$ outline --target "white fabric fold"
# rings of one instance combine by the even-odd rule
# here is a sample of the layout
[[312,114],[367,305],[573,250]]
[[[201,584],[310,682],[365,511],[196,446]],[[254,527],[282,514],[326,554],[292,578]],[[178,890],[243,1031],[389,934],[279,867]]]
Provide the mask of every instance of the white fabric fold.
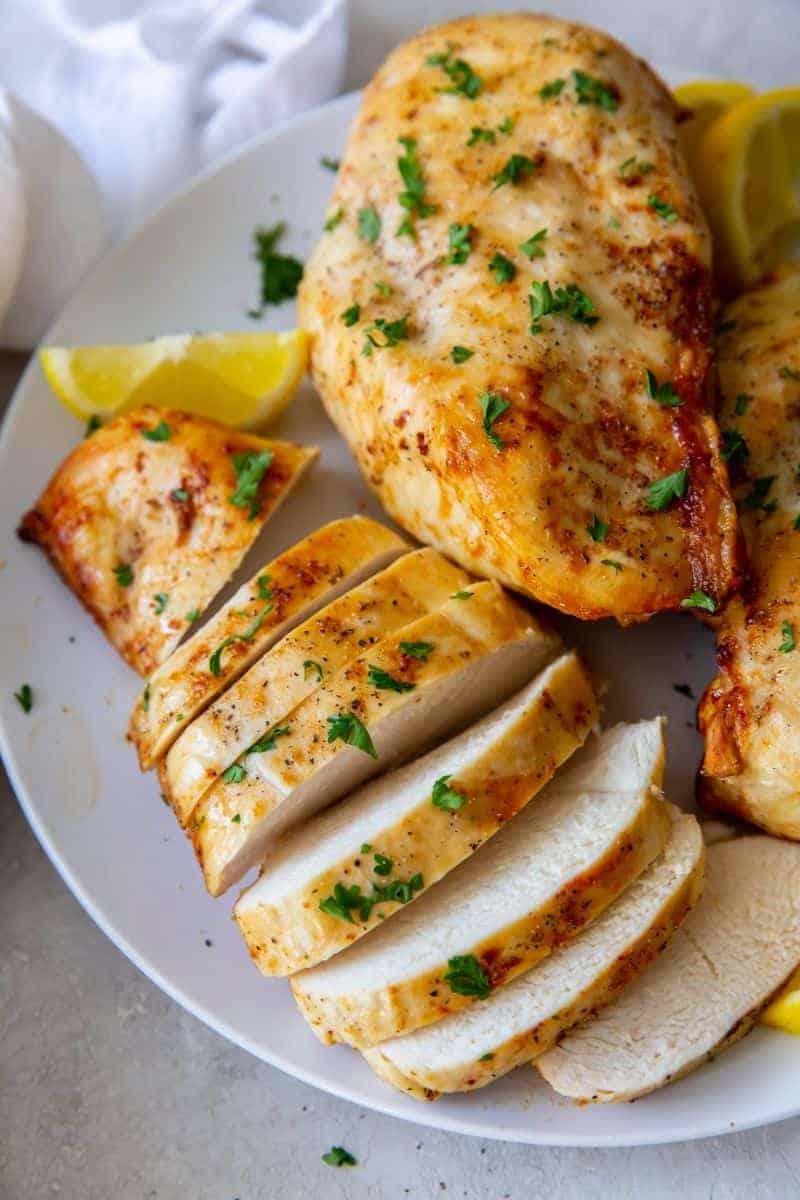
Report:
[[[0,11],[0,84],[24,102],[74,146],[100,193],[105,219],[91,203],[90,212],[72,214],[78,223],[95,222],[94,235],[83,239],[94,255],[107,238],[124,234],[180,185],[224,153],[288,117],[334,96],[342,86],[347,44],[347,0],[5,0]],[[14,345],[32,344],[53,314],[53,298],[43,293],[39,300],[24,296],[24,311],[14,311]],[[9,153],[3,137],[13,148],[15,135],[9,125],[12,100],[0,112],[0,189],[29,155]],[[50,195],[46,206],[56,214],[61,197]],[[41,171],[24,180],[30,201],[30,191]],[[59,254],[58,245],[45,244],[47,255]],[[0,300],[7,281],[0,277]],[[75,187],[65,200],[75,202]],[[9,344],[0,327],[0,343]],[[93,191],[90,181],[80,192]],[[63,235],[63,213],[57,227]]]

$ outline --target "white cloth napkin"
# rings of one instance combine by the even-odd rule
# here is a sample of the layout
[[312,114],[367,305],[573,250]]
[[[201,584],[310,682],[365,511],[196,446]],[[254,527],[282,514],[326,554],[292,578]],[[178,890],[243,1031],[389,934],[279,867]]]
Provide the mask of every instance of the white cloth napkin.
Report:
[[[0,212],[18,210],[22,193],[26,218],[16,223],[26,240],[17,279],[9,286],[15,254],[0,254],[0,304],[6,291],[14,294],[6,321],[0,308],[0,345],[33,346],[64,300],[65,281],[71,291],[108,237],[117,237],[139,221],[178,186],[222,154],[287,117],[336,95],[343,78],[347,41],[347,0],[4,0],[0,9],[0,82],[12,95],[0,95]],[[56,131],[78,151],[78,160],[65,149],[60,157],[69,167],[49,177],[44,158],[51,158]],[[72,244],[66,280],[58,258],[64,250],[65,211],[78,232],[79,264]],[[23,287],[34,249],[47,260],[56,289],[39,272]],[[36,119],[14,100],[16,96],[53,126],[49,150],[39,121],[37,137],[31,132]],[[37,138],[41,144],[37,154],[30,149]]]

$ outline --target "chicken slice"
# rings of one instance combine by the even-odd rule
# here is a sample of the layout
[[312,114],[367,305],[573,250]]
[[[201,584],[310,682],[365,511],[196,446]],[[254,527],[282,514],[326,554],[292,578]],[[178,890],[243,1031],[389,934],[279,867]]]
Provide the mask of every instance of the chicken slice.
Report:
[[[197,805],[189,829],[210,892],[217,896],[263,858],[279,836],[379,772],[426,749],[507,698],[557,653],[560,642],[556,635],[533,618],[494,582],[481,582],[463,590],[437,610],[397,630],[344,667],[295,708],[265,742],[258,743],[240,760],[236,777],[226,772]],[[434,651],[422,660],[404,652],[403,643],[434,645]]]
[[194,415],[145,406],[118,417],[76,447],[57,470],[32,510],[25,514],[18,529],[21,539],[41,545],[63,578],[129,664],[145,676],[166,659],[235,570],[260,531],[317,456],[318,450],[250,435]]
[[703,899],[687,918],[660,959],[592,1022],[567,1035],[558,1047],[536,1060],[535,1066],[558,1092],[584,1102],[632,1100],[685,1075],[749,1032],[763,1007],[800,962],[800,847],[759,835],[711,845],[707,851],[707,875]]
[[707,744],[698,784],[699,800],[707,810],[741,817],[776,835],[800,839],[800,545],[800,494],[797,489],[800,442],[800,265],[791,263],[726,308],[718,358],[722,396],[721,421],[751,564],[745,591],[731,599],[722,613],[718,630],[718,674],[707,689],[699,708],[699,722]]
[[[413,1031],[489,996],[491,990],[509,982],[575,936],[603,912],[663,851],[672,821],[657,788],[663,765],[663,740],[660,720],[631,727],[630,739],[641,738],[649,753],[637,772],[625,758],[625,736],[619,742],[616,770],[599,769],[593,782],[575,787],[569,764],[543,794],[470,858],[413,904],[403,908],[377,930],[333,958],[292,978],[292,988],[300,1009],[322,1041],[344,1041],[361,1048]],[[578,754],[591,759],[594,747],[589,745]]]
[[[260,879],[240,896],[233,912],[258,968],[266,975],[287,975],[327,959],[368,932],[403,904],[417,897],[473,853],[539,792],[559,767],[584,741],[598,717],[591,681],[577,656],[572,652],[557,659],[500,708],[427,755],[363,787],[351,797],[303,825],[265,860]],[[376,902],[358,901],[356,894]]]
[[[141,769],[149,770],[197,715],[291,629],[326,604],[409,551],[411,547],[389,529],[367,518],[355,516],[326,524],[263,566],[203,627],[174,652],[168,660],[152,674],[130,717],[129,737],[137,747]],[[218,656],[212,670],[212,655]]]
[[182,824],[186,825],[199,799],[225,770],[325,680],[395,630],[440,607],[453,593],[467,586],[470,577],[432,549],[424,549],[409,554],[349,592],[345,593],[290,633],[256,663],[177,739],[166,757],[162,778],[166,794]]
[[442,1092],[467,1091],[483,1087],[552,1048],[569,1027],[593,1014],[623,991],[660,953],[698,900],[703,888],[705,855],[701,830],[695,817],[671,808],[672,828],[664,852],[640,877],[587,931],[483,1002],[415,1032],[363,1051],[368,1064],[386,1081],[420,1099],[433,1100]]
[[738,545],[735,512],[709,406],[712,356],[709,234],[678,146],[675,101],[645,64],[605,34],[543,16],[522,13],[465,18],[425,32],[394,51],[366,91],[338,175],[330,207],[345,214],[334,230],[323,235],[306,269],[300,293],[300,322],[312,333],[311,370],[327,410],[351,446],[366,479],[399,524],[470,568],[581,618],[615,617],[624,622],[675,607],[697,590],[720,602],[736,576]]

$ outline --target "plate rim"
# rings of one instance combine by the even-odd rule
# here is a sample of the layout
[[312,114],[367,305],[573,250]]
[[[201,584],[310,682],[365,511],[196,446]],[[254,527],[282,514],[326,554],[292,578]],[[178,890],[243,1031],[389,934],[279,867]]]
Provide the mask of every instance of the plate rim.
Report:
[[[594,1132],[585,1134],[500,1128],[490,1130],[465,1114],[449,1115],[435,1105],[419,1109],[419,1115],[396,1107],[400,1097],[387,1090],[387,1099],[364,1099],[358,1086],[333,1081],[275,1052],[263,1049],[210,1009],[192,999],[180,985],[172,981],[118,930],[62,855],[39,814],[31,791],[23,784],[9,721],[0,711],[0,752],[16,799],[47,858],[81,907],[118,950],[143,974],[178,1005],[223,1038],[267,1064],[308,1085],[343,1100],[422,1127],[487,1139],[546,1147],[611,1148],[664,1145],[699,1140],[776,1124],[800,1115],[800,1092],[794,1104],[732,1124],[721,1116],[700,1131],[687,1126],[658,1136],[651,1131],[627,1134]],[[96,274],[128,251],[128,247],[209,180],[225,172],[233,163],[259,152],[277,138],[317,122],[320,114],[353,106],[362,89],[350,91],[285,120],[238,145],[177,189],[95,262],[34,349],[8,403],[0,432],[0,459],[10,450],[17,419],[31,375],[36,369],[38,349],[69,315]],[[668,72],[656,67],[660,75],[680,75],[678,67]]]

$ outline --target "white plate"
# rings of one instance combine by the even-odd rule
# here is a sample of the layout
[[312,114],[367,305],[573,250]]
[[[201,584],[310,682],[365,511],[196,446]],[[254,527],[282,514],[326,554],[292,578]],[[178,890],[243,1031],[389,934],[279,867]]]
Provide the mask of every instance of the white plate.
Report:
[[[0,584],[2,748],[19,798],[37,835],[74,894],[117,946],[174,999],[227,1038],[296,1077],[351,1100],[412,1120],[481,1136],[547,1144],[602,1146],[660,1142],[705,1136],[785,1118],[800,1111],[800,1041],[763,1029],[685,1081],[633,1105],[578,1108],[555,1097],[528,1067],[478,1093],[423,1106],[382,1084],[348,1047],[322,1048],[296,1012],[286,983],[259,977],[230,918],[231,899],[212,901],[205,893],[188,844],[160,799],[155,778],[141,775],[123,733],[138,684],[37,550],[16,541],[15,522],[83,431],[50,395],[37,364],[31,365],[20,385],[0,443]],[[257,270],[250,253],[254,226],[288,220],[288,250],[306,257],[321,227],[333,177],[319,165],[320,156],[339,154],[358,99],[351,95],[306,116],[251,145],[186,191],[102,262],[51,330],[49,342],[135,341],[166,332],[250,327],[244,314],[257,298]],[[610,680],[607,720],[669,714],[668,792],[672,799],[690,806],[700,743],[693,727],[695,705],[672,688],[689,681],[697,695],[713,670],[712,639],[690,618],[672,616],[623,632],[609,623],[560,622],[568,636],[584,648],[593,667]],[[308,387],[274,433],[321,445],[322,461],[265,532],[257,548],[261,562],[325,521],[362,507],[379,516],[346,450]],[[37,702],[27,717],[10,695],[23,682],[31,682]],[[269,317],[276,328],[292,326],[293,312],[288,305]]]

